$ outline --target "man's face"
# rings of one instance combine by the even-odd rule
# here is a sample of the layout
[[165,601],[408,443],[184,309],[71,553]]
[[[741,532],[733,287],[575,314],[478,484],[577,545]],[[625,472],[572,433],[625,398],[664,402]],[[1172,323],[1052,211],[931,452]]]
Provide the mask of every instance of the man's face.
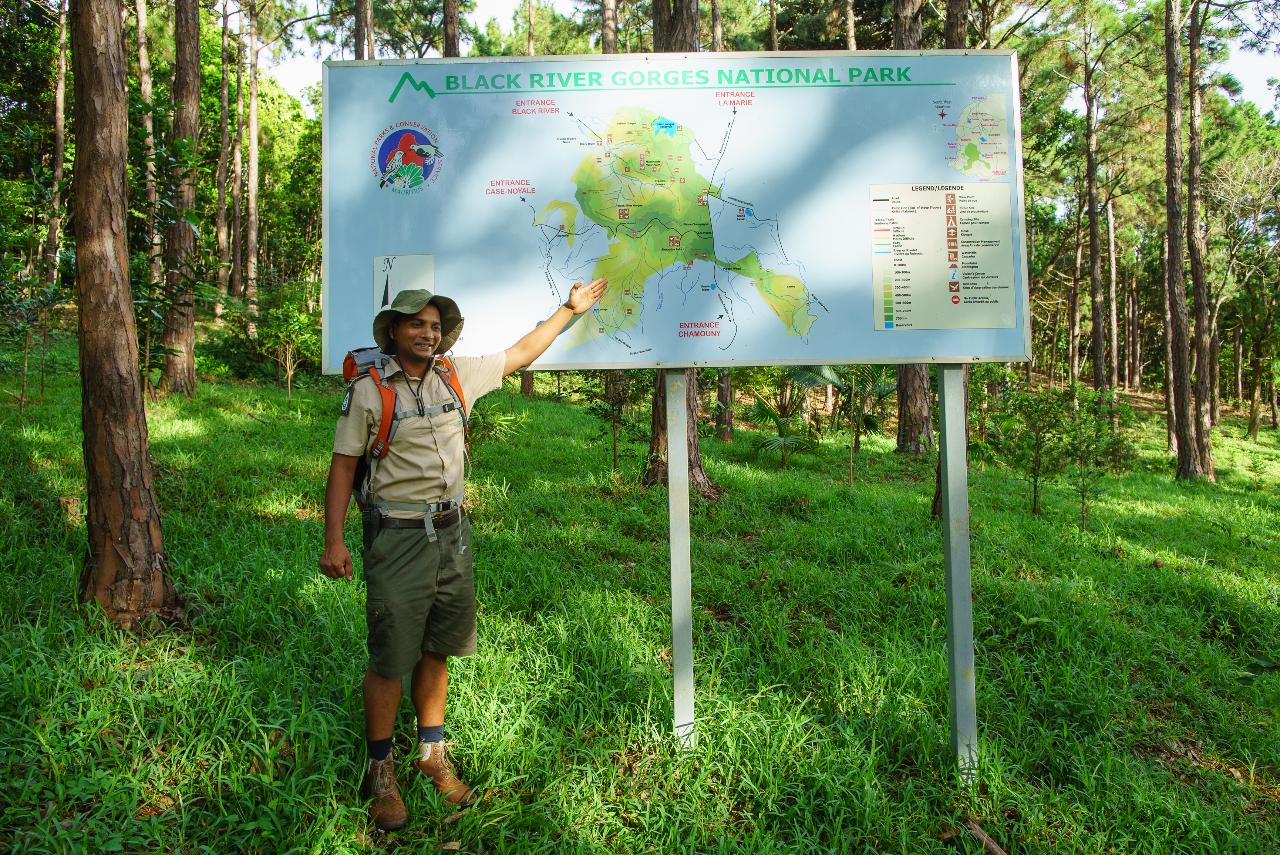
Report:
[[404,317],[393,327],[392,338],[395,343],[397,355],[411,355],[420,360],[427,360],[433,355],[440,342],[442,333],[441,318],[438,308],[433,305],[428,305],[415,315]]

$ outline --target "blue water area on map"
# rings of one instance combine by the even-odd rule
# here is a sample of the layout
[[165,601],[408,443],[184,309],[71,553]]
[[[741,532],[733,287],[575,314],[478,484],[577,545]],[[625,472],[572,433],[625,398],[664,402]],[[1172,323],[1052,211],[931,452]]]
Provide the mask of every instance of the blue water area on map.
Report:
[[663,133],[671,137],[675,136],[677,124],[674,120],[660,117],[653,122],[655,135]]

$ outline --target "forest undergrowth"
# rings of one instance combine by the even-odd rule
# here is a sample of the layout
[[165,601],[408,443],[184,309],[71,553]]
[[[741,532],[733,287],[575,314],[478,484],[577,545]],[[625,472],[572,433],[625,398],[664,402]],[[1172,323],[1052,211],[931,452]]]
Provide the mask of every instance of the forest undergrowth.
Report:
[[[903,459],[884,434],[865,438],[852,489],[846,483],[847,438],[835,433],[784,471],[741,430],[731,444],[704,437],[703,459],[725,497],[692,505],[697,748],[673,750],[666,492],[636,486],[643,446],[626,437],[623,473],[612,473],[608,428],[572,400],[522,399],[510,384],[477,408],[507,433],[477,442],[469,491],[480,602],[481,655],[453,663],[448,727],[464,776],[486,792],[480,806],[456,816],[420,781],[405,786],[411,824],[389,837],[372,832],[356,790],[363,760],[360,690],[365,632],[361,577],[340,583],[319,575],[322,491],[341,388],[317,382],[292,394],[264,385],[203,382],[193,399],[162,399],[150,406],[150,436],[172,578],[188,603],[189,626],[124,635],[73,606],[85,539],[78,380],[72,340],[56,342],[44,400],[19,419],[14,405],[0,405],[0,560],[11,575],[0,592],[0,846],[18,852],[363,852],[385,847],[427,852],[454,840],[469,852],[977,852],[978,844],[956,830],[970,817],[1010,852],[1272,852],[1280,850],[1280,449],[1274,429],[1251,443],[1233,416],[1214,434],[1218,483],[1175,484],[1159,414],[1140,414],[1136,465],[1104,482],[1084,531],[1070,485],[1049,483],[1041,517],[1030,515],[1028,486],[1008,469],[975,461],[970,482],[981,772],[972,784],[958,782],[949,752],[942,531],[929,517],[933,458]],[[413,723],[405,703],[395,751],[406,757]],[[360,540],[353,513],[347,542]]]

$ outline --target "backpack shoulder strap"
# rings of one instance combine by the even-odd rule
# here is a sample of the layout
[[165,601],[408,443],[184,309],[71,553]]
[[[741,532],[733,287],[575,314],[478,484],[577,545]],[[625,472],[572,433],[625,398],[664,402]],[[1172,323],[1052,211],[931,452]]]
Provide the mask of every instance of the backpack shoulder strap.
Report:
[[371,458],[377,460],[385,456],[397,426],[398,397],[390,380],[383,376],[376,366],[370,366],[366,375],[375,383],[381,403],[381,412],[378,428],[369,451]]
[[460,379],[453,363],[448,357],[438,357],[433,364],[433,368],[437,374],[445,383],[457,403],[462,419],[465,433],[468,421],[465,397]]

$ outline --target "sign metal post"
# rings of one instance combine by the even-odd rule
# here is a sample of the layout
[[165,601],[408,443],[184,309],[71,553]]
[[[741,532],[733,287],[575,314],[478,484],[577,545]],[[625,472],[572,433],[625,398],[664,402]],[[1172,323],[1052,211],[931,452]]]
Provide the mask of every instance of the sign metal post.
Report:
[[948,670],[951,714],[951,748],[963,780],[972,780],[978,763],[971,581],[969,514],[967,483],[967,444],[964,401],[965,369],[964,365],[946,364],[939,367],[942,404],[941,457],[944,558],[946,577]]
[[674,686],[674,730],[678,747],[691,750],[695,743],[692,647],[692,621],[688,452],[686,391],[687,383],[684,369],[665,370],[671,573],[672,659]]

